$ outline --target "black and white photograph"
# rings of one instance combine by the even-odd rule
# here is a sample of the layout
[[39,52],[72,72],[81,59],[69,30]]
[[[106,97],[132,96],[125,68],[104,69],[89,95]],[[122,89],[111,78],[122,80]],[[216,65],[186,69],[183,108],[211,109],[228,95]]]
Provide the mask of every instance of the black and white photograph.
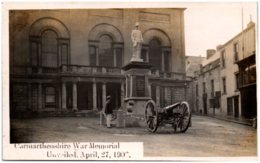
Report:
[[258,160],[257,135],[257,76],[256,55],[258,47],[258,19],[257,2],[243,2],[148,2],[127,2],[123,3],[109,2],[44,2],[38,3],[2,2],[3,19],[2,56],[2,91],[3,107],[2,114],[3,160],[10,160],[162,160],[179,161]]

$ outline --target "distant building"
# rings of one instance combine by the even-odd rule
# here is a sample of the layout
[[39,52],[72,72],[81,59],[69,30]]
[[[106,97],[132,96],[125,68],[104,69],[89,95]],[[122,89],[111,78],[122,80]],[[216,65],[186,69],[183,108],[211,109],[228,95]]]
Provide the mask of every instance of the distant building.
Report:
[[186,65],[186,76],[193,77],[195,76],[194,72],[199,70],[200,69],[200,65],[205,59],[205,57],[197,56],[186,56],[186,61],[185,59]]
[[[207,51],[207,59],[202,62],[200,66],[200,70],[196,71],[195,74],[195,78],[194,82],[196,102],[195,106],[197,111],[206,115],[209,114],[213,115],[216,114],[220,114],[220,88],[219,84],[220,72],[220,61],[218,53],[210,51]],[[218,97],[218,100],[217,98],[214,102],[215,97],[216,94]]]
[[217,46],[217,50],[214,52],[213,50],[207,51],[207,57],[206,61],[202,63],[200,70],[195,72],[195,80],[194,80],[196,100],[196,110],[206,115],[217,115],[238,117],[251,118],[256,116],[256,71],[255,52],[256,46],[255,41],[255,24],[251,21],[245,30],[240,33],[224,44]]
[[222,97],[221,95],[222,110],[223,114],[238,117],[243,116],[241,117],[250,118],[256,116],[256,65],[255,58],[256,42],[255,35],[256,37],[255,28],[255,24],[252,22],[250,22],[245,30],[236,36],[220,47],[219,51],[220,55],[221,65],[221,77],[220,79],[221,83],[221,87]]
[[185,71],[184,15],[184,8],[171,8],[167,9],[95,9],[33,10],[11,10],[9,14],[10,34],[10,114],[35,111],[36,112],[46,112],[101,110],[104,105],[107,95],[111,95],[113,108],[117,109],[123,106],[125,94],[125,77],[121,67],[129,63],[132,55],[132,49],[131,32],[134,28],[135,23],[139,21],[144,41],[142,52],[142,58],[153,66],[149,74],[149,91],[150,95],[156,102],[158,106],[162,107],[184,99],[186,98],[187,81]]

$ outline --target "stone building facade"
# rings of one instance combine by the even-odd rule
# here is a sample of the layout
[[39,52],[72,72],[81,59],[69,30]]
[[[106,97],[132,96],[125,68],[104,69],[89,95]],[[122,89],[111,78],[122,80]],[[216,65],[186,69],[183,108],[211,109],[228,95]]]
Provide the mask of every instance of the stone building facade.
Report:
[[200,70],[200,66],[202,62],[205,62],[203,61],[207,58],[200,56],[186,56],[186,61],[185,59],[186,67],[186,76],[193,77],[195,77],[195,73],[193,73],[197,71]]
[[217,46],[217,51],[207,51],[213,54],[208,54],[206,61],[202,63],[201,70],[194,72],[196,73],[196,77],[194,81],[194,86],[196,94],[196,110],[206,115],[211,115],[230,116],[238,118],[240,117],[247,118],[252,118],[256,116],[256,72],[255,51],[256,47],[255,30],[255,24],[251,22],[246,26],[248,27],[224,44]]
[[203,61],[202,62],[200,66],[200,70],[196,71],[195,73],[194,84],[196,101],[195,102],[195,107],[197,112],[202,113],[206,115],[217,115],[221,113],[220,100],[220,96],[219,98],[220,92],[220,85],[219,81],[220,75],[220,61],[219,56],[217,52],[212,53],[208,51],[207,56],[207,58]]
[[249,22],[246,29],[233,38],[219,48],[221,67],[221,75],[220,77],[222,94],[221,99],[222,104],[223,114],[232,116],[236,117],[240,117],[251,118],[256,116],[256,64],[255,60],[256,40],[255,24],[253,22]]
[[10,46],[10,108],[12,113],[27,111],[70,111],[101,110],[104,105],[106,96],[111,94],[112,98],[112,104],[115,109],[123,107],[125,94],[125,78],[124,73],[121,67],[130,61],[132,54],[132,49],[131,32],[134,28],[135,22],[139,21],[141,30],[144,40],[141,56],[145,62],[149,62],[153,67],[149,73],[149,89],[150,95],[156,102],[158,106],[162,107],[177,101],[185,99],[187,90],[187,81],[185,71],[184,15],[184,8],[172,8],[170,9],[78,9],[50,10],[12,10],[9,12]]

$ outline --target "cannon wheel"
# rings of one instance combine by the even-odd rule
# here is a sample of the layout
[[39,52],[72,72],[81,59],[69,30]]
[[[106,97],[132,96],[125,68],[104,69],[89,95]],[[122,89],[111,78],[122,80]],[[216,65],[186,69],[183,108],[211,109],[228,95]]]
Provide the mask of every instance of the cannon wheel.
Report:
[[158,127],[158,114],[155,103],[153,100],[150,100],[146,103],[145,108],[145,118],[146,126],[148,130],[149,131],[154,133],[154,131],[155,133]]
[[180,132],[185,133],[188,128],[190,124],[191,118],[191,114],[189,104],[185,101],[184,101],[180,104],[179,108],[181,112],[181,113],[178,126]]

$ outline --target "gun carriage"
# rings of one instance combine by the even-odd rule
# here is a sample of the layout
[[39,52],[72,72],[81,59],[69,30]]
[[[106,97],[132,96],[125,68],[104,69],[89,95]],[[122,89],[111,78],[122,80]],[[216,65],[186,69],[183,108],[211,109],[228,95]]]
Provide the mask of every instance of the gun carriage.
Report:
[[149,131],[155,133],[158,127],[166,124],[170,124],[175,131],[185,133],[188,128],[190,124],[191,118],[191,114],[190,110],[189,105],[186,101],[178,102],[160,109],[157,109],[155,102],[153,100],[149,100],[146,104],[145,113],[145,118],[146,126],[148,130]]

